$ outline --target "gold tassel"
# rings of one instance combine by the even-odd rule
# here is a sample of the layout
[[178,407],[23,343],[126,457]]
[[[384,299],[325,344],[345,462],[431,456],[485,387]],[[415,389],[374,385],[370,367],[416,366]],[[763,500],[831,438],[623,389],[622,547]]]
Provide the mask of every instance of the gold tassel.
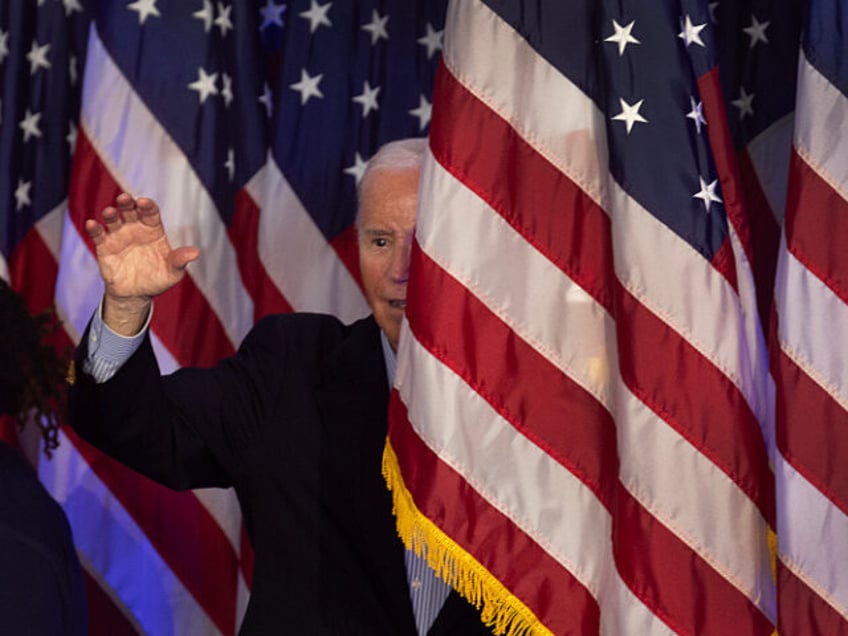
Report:
[[396,518],[397,530],[407,549],[412,549],[418,557],[425,551],[429,565],[441,579],[449,584],[481,612],[481,620],[499,636],[553,636],[551,631],[542,624],[529,608],[509,591],[506,587],[475,559],[452,540],[431,521],[419,511],[405,485],[396,456],[387,438],[382,461],[383,475],[393,498],[393,513]]

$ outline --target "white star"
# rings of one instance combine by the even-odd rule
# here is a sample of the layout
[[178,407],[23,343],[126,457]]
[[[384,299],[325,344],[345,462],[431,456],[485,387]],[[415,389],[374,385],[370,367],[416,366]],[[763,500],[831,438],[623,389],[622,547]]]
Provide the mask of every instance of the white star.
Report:
[[344,173],[351,175],[355,178],[355,183],[358,185],[361,180],[367,165],[367,162],[363,160],[358,152],[355,155],[355,161],[353,165],[345,169]]
[[356,103],[360,103],[363,107],[363,112],[362,117],[364,118],[369,114],[371,110],[378,110],[377,97],[380,90],[379,86],[372,89],[368,81],[365,81],[363,87],[363,92],[359,95],[353,98],[352,101]]
[[200,102],[202,105],[210,95],[218,95],[218,90],[215,84],[217,80],[218,74],[216,73],[207,74],[203,68],[198,68],[198,79],[188,85],[188,88],[198,92]]
[[619,99],[622,110],[622,112],[612,118],[613,120],[624,121],[626,125],[627,133],[629,135],[635,122],[648,123],[648,121],[638,112],[645,99],[639,101],[632,105],[627,104],[623,99]]
[[69,132],[65,139],[69,145],[70,150],[70,154],[73,155],[75,148],[78,134],[78,130],[74,122],[70,120],[69,125]]
[[310,21],[310,32],[313,33],[317,30],[319,26],[324,25],[328,27],[333,26],[328,17],[328,12],[332,5],[332,2],[323,5],[319,5],[316,0],[310,0],[310,7],[308,11],[303,11],[298,15]]
[[683,30],[677,36],[683,39],[687,47],[693,43],[700,45],[702,47],[706,47],[700,37],[700,33],[706,26],[706,24],[694,25],[692,24],[690,16],[687,14],[685,18],[685,22],[683,26]]
[[259,30],[261,30],[273,25],[278,25],[281,29],[284,25],[282,15],[286,10],[286,4],[278,5],[272,0],[267,0],[265,6],[260,9],[260,14],[263,18],[263,22]]
[[24,136],[24,142],[26,142],[32,137],[43,137],[39,127],[39,123],[41,118],[41,113],[31,113],[29,109],[27,109],[24,119],[19,124],[19,126],[23,132]]
[[639,40],[632,36],[631,33],[632,29],[635,24],[635,20],[623,27],[614,19],[613,22],[614,34],[605,39],[606,42],[618,43],[619,55],[622,56],[628,43],[640,44]]
[[386,29],[386,25],[389,18],[388,15],[380,17],[376,9],[372,10],[372,20],[369,24],[362,25],[361,29],[371,33],[371,41],[372,47],[381,38],[388,39],[388,35]]
[[8,40],[9,32],[7,31],[0,30],[0,63],[2,63],[9,53],[8,44]]
[[429,123],[431,118],[432,107],[431,105],[424,95],[420,95],[418,107],[408,111],[410,115],[417,117],[419,120],[419,131],[423,131]]
[[695,123],[697,131],[700,135],[702,125],[706,127],[706,122],[703,115],[703,106],[702,102],[696,102],[694,98],[690,96],[691,110],[685,117],[692,119]]
[[222,37],[226,37],[227,31],[233,29],[233,25],[230,19],[230,12],[232,8],[231,6],[225,6],[220,1],[218,4],[218,17],[215,19],[214,24],[219,27]]
[[229,107],[234,98],[232,90],[232,78],[228,75],[226,73],[222,73],[222,84],[221,95],[223,98],[226,106]]
[[227,159],[223,166],[227,169],[228,175],[231,182],[233,181],[235,172],[235,164],[234,149],[230,148],[227,153]]
[[767,45],[769,42],[765,34],[765,30],[771,24],[768,21],[760,23],[755,16],[752,15],[752,20],[751,25],[743,30],[751,39],[749,48],[753,48],[758,42],[762,42]]
[[700,186],[700,191],[693,195],[693,198],[701,199],[704,203],[706,212],[709,213],[712,202],[718,203],[722,203],[722,199],[716,195],[715,191],[718,184],[717,180],[712,181],[711,183],[707,184],[703,178],[699,176]]
[[718,20],[716,16],[716,10],[719,6],[719,2],[711,2],[707,4],[710,15],[711,21],[714,24],[718,24]]
[[266,82],[263,86],[263,91],[262,95],[258,99],[258,101],[265,106],[267,116],[270,118],[272,111],[272,98],[269,86]]
[[193,13],[193,17],[202,20],[204,25],[204,31],[208,33],[212,27],[214,16],[213,6],[211,0],[203,0],[203,8]]
[[62,0],[65,10],[66,16],[70,16],[73,11],[82,12],[83,10],[78,0]]
[[433,54],[443,48],[443,36],[444,30],[436,31],[429,22],[426,25],[426,35],[417,40],[418,43],[426,47],[428,60],[432,58]]
[[747,115],[753,116],[754,112],[752,104],[755,94],[747,94],[747,93],[744,87],[740,87],[740,97],[730,103],[739,109],[739,119],[742,120]]
[[30,74],[33,75],[41,68],[50,69],[50,64],[47,58],[47,53],[50,48],[50,43],[40,46],[34,40],[29,51],[26,56],[30,64]]
[[157,0],[137,0],[127,6],[128,9],[139,12],[139,24],[143,25],[147,18],[151,16],[157,17],[161,17],[161,14],[155,5]]
[[301,78],[299,82],[290,85],[290,88],[301,93],[301,105],[305,105],[310,97],[323,98],[323,94],[318,86],[324,74],[319,74],[310,78],[304,67],[301,71]]
[[14,195],[16,200],[16,210],[19,211],[26,205],[27,206],[31,205],[30,195],[30,191],[32,183],[23,181],[20,178]]

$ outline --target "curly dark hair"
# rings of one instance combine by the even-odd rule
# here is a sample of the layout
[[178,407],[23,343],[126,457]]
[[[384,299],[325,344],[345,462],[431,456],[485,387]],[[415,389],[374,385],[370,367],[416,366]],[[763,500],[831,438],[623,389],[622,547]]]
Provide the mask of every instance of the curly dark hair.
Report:
[[44,443],[44,451],[48,458],[58,446],[58,430],[65,417],[66,404],[65,381],[67,362],[67,352],[64,358],[45,339],[61,325],[51,309],[34,317],[29,312],[22,297],[0,278],[0,412],[14,416],[21,428],[31,420],[40,430]]

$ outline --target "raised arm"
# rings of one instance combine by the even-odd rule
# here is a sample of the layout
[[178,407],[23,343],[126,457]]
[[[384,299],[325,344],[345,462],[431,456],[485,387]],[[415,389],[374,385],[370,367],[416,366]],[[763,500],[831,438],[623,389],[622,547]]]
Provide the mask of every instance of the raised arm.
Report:
[[158,206],[153,200],[146,198],[135,198],[123,192],[117,198],[115,204],[104,209],[101,216],[102,223],[92,218],[86,221],[85,228],[95,245],[98,264],[105,286],[103,309],[103,320],[115,332],[128,336],[138,333],[146,319],[152,299],[178,283],[184,277],[186,264],[198,258],[199,250],[195,247],[171,248],[163,227]]

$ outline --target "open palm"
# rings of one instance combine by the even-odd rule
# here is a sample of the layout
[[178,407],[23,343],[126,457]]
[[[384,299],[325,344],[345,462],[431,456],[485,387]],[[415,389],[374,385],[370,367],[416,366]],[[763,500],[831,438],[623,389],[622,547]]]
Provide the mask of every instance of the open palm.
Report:
[[193,247],[171,248],[162,224],[158,207],[151,199],[141,198],[137,200],[127,194],[120,194],[114,207],[107,207],[102,214],[102,224],[93,219],[86,221],[86,231],[95,243],[98,263],[106,288],[106,295],[113,298],[151,298],[167,290],[182,279],[187,264],[198,257],[199,251]]

